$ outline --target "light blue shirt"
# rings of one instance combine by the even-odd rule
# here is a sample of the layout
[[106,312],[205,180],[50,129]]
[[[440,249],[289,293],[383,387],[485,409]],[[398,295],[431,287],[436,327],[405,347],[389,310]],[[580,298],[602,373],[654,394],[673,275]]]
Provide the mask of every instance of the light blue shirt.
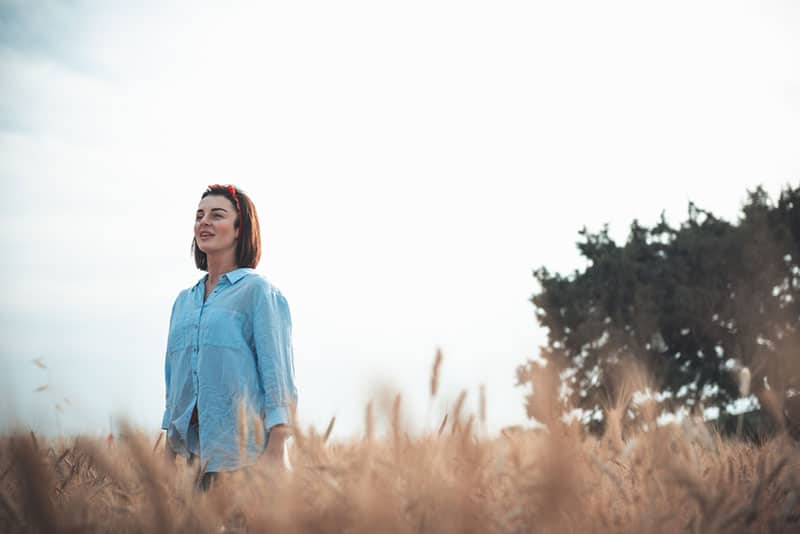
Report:
[[[182,456],[199,455],[201,467],[210,472],[229,470],[253,464],[266,447],[269,429],[276,424],[289,423],[289,407],[297,402],[291,336],[292,325],[287,301],[278,289],[251,268],[240,268],[222,275],[215,288],[204,302],[206,274],[194,287],[181,291],[173,305],[165,360],[166,404],[162,426],[173,449]],[[199,426],[189,422],[196,404]]]

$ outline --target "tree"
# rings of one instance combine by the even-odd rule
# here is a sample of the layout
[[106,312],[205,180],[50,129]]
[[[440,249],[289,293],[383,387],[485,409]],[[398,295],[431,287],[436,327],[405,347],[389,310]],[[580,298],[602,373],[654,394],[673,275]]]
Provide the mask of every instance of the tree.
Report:
[[[633,221],[626,243],[619,245],[609,236],[607,226],[595,234],[583,228],[577,245],[588,266],[565,277],[541,267],[533,272],[542,289],[531,298],[539,324],[548,330],[548,342],[541,355],[561,369],[562,396],[569,405],[585,409],[588,421],[617,390],[627,362],[645,366],[656,379],[656,386],[671,407],[725,406],[740,395],[735,371],[745,366],[751,370],[754,393],[761,394],[767,387],[782,394],[800,384],[800,188],[786,187],[774,204],[762,188],[749,192],[738,221],[731,224],[690,203],[687,219],[676,228],[669,225],[662,214],[659,223],[650,228]],[[530,361],[518,369],[518,384],[532,384],[538,365]],[[535,390],[528,400],[528,415],[534,415]]]

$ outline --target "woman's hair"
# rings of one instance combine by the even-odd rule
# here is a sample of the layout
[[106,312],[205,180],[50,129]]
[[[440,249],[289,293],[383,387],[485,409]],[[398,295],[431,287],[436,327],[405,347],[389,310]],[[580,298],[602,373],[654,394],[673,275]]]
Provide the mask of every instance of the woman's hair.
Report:
[[[209,186],[201,196],[201,200],[210,195],[215,195],[227,198],[237,210],[237,217],[233,228],[239,228],[239,235],[236,246],[235,258],[238,268],[246,267],[255,268],[259,262],[261,254],[261,245],[259,221],[254,204],[246,193],[231,185],[220,185],[216,184]],[[207,255],[197,247],[197,240],[193,238],[192,249],[197,268],[204,271],[208,270]]]

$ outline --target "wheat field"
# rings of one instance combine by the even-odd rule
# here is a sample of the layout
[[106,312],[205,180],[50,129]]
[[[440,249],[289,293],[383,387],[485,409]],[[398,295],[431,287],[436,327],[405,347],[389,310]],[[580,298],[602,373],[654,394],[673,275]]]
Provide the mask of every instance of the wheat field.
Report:
[[[429,432],[411,436],[399,426],[401,404],[399,395],[387,416],[389,433],[373,436],[373,413],[368,405],[365,437],[333,442],[329,439],[334,420],[324,432],[295,428],[290,453],[292,472],[278,473],[261,464],[220,478],[207,494],[196,491],[197,467],[180,459],[172,466],[164,460],[162,437],[126,427],[114,440],[80,437],[46,440],[28,431],[0,437],[0,532],[187,532],[582,532],[797,532],[800,528],[800,459],[796,443],[785,430],[759,444],[721,437],[699,420],[687,417],[681,424],[632,426],[621,415],[630,399],[623,399],[607,410],[606,433],[600,439],[556,418],[548,422],[547,429],[506,429],[493,438],[480,431],[486,410],[474,415],[461,414],[463,396],[448,416]],[[431,381],[431,396],[436,395],[437,365]]]

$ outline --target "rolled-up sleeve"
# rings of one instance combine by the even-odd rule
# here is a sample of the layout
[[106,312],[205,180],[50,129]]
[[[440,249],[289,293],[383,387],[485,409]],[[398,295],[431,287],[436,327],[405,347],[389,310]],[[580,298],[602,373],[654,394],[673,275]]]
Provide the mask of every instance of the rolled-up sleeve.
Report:
[[265,394],[265,409],[264,422],[267,430],[278,424],[286,424],[290,422],[289,407],[297,403],[297,392],[295,384],[292,339],[292,325],[288,304],[284,296],[276,291],[267,291],[260,295],[254,310],[253,334],[260,380]]

